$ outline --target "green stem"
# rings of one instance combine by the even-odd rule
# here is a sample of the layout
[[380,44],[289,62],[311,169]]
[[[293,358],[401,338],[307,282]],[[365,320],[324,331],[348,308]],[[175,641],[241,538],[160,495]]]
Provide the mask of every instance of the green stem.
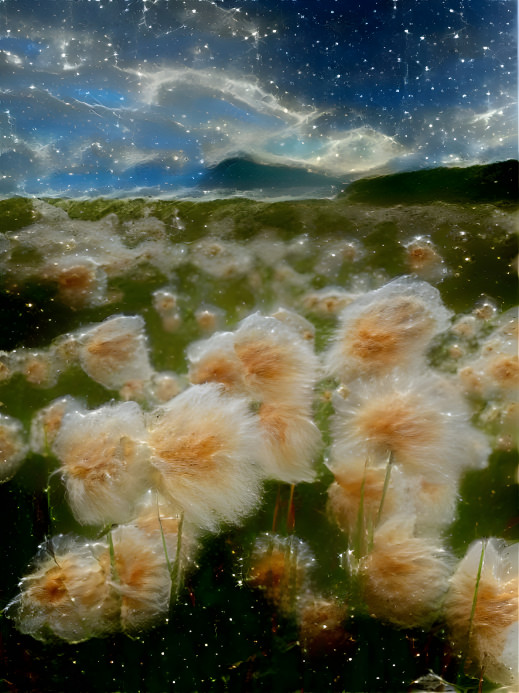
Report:
[[484,556],[486,548],[486,542],[482,542],[482,548],[479,563],[472,605],[469,621],[468,641],[470,641],[472,634],[473,621],[475,613],[477,603],[477,599],[478,593],[482,570],[484,560]]
[[376,526],[378,525],[381,517],[385,499],[387,491],[389,484],[391,472],[393,461],[393,453],[392,450],[389,454],[388,463],[387,461],[386,471],[380,504],[378,510],[375,525]]
[[113,581],[119,583],[120,581],[120,577],[117,570],[116,564],[115,553],[111,529],[110,528],[107,535],[108,539],[110,559],[110,563],[112,576]]
[[180,585],[180,567],[181,559],[182,539],[182,535],[184,518],[184,514],[182,512],[177,529],[177,545],[175,559],[171,572],[171,603],[175,602],[178,596]]

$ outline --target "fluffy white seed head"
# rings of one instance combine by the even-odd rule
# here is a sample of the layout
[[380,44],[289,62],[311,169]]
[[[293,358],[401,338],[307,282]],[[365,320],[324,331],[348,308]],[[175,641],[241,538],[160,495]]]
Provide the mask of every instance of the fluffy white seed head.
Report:
[[293,404],[297,406],[309,406],[312,400],[314,384],[319,376],[318,361],[310,344],[295,330],[282,320],[254,313],[240,323],[236,332],[217,333],[207,340],[196,343],[187,353],[190,364],[189,376],[192,383],[220,382],[231,392],[244,395],[250,399],[262,402]]
[[117,608],[112,598],[106,566],[97,557],[97,548],[86,542],[66,536],[61,535],[40,547],[32,572],[22,579],[19,594],[8,607],[8,615],[13,619],[18,630],[39,640],[45,641],[60,638],[69,642],[80,642],[89,638],[103,635],[115,629],[117,622]]
[[112,317],[82,332],[78,337],[79,345],[79,357],[82,368],[92,379],[109,389],[119,389],[129,382],[134,381],[144,381],[150,379],[152,372],[144,328],[144,321],[142,316],[118,316]]
[[407,516],[396,516],[378,527],[374,533],[373,548],[361,561],[359,569],[365,601],[371,614],[378,618],[406,628],[419,626],[433,622],[438,615],[448,587],[448,580],[452,571],[450,558],[437,541],[413,536],[413,527]]
[[408,267],[411,272],[426,280],[438,280],[447,273],[445,263],[438,250],[435,246],[431,239],[425,236],[416,236],[404,244],[405,252],[405,259]]
[[[177,560],[177,550],[180,542],[181,552],[180,559],[182,567],[193,564],[199,547],[196,528],[184,518],[182,508],[174,504],[171,500],[167,500],[155,489],[149,489],[140,500],[135,511],[135,517],[130,523],[151,539],[166,547],[167,554],[170,564]],[[179,531],[181,536],[179,541]]]
[[[394,464],[390,470],[387,466],[372,466],[363,458],[352,458],[343,459],[332,459],[328,465],[334,475],[335,479],[328,489],[328,507],[340,528],[349,535],[350,539],[356,538],[361,541],[364,534],[371,535],[378,522],[382,522],[407,508],[411,514],[414,509],[409,481],[405,478],[400,469]],[[359,531],[362,536],[356,536]]]
[[148,460],[149,451],[144,441],[146,437],[142,412],[135,402],[124,402],[112,405],[106,405],[96,410],[84,413],[76,411],[66,413],[54,443],[54,451],[61,463],[61,468],[71,508],[78,521],[85,524],[101,524],[125,522],[132,516],[134,505],[139,497],[150,485]]
[[96,260],[88,256],[75,255],[56,258],[43,269],[41,275],[44,280],[51,281],[57,285],[59,299],[64,303],[76,309],[93,306],[100,305],[106,301],[107,276],[103,269]]
[[10,480],[16,473],[26,457],[29,448],[26,442],[23,426],[19,420],[7,415],[0,415],[0,483]]
[[318,360],[313,351],[312,345],[286,324],[275,318],[262,316],[258,313],[254,313],[241,322],[235,334],[234,349],[243,369],[245,385],[251,397],[263,402],[277,402],[291,404],[298,406],[309,406],[313,396],[313,387],[320,373]]
[[362,457],[373,461],[382,460],[384,465],[389,453],[406,474],[419,475],[436,482],[449,478],[456,483],[462,470],[469,468],[480,468],[485,467],[490,450],[485,436],[471,425],[469,408],[450,381],[431,372],[414,375],[400,371],[395,371],[384,378],[360,382],[348,397],[334,396],[335,413],[332,423],[334,438],[332,453],[336,459],[345,459],[349,456]]
[[156,537],[151,536],[132,526],[120,526],[111,533],[113,548],[113,561],[111,561],[109,551],[107,546],[101,561],[111,572],[110,584],[117,598],[113,600],[119,605],[120,627],[124,632],[133,633],[150,627],[166,618],[169,609],[171,589],[171,576],[163,545]]
[[234,350],[234,334],[230,332],[220,332],[213,335],[208,339],[198,341],[190,345],[187,354],[189,365],[189,379],[194,384],[212,383],[220,383],[227,391],[242,394],[245,390],[244,375],[242,366]]
[[265,476],[270,479],[276,479],[293,484],[303,481],[309,482],[314,480],[316,472],[314,467],[317,454],[321,444],[321,434],[308,412],[303,408],[282,404],[271,404],[263,403],[259,408],[258,412],[259,422],[265,444],[266,452],[264,459]]
[[476,358],[470,359],[457,371],[462,387],[467,394],[486,400],[496,400],[517,401],[519,394],[519,360],[517,352],[517,343],[503,338],[501,334],[497,333],[486,340]]
[[355,300],[359,298],[359,293],[352,293],[340,288],[332,287],[327,287],[305,294],[302,301],[306,310],[321,316],[337,315]]
[[30,435],[30,447],[32,452],[46,456],[50,454],[55,439],[61,427],[62,421],[66,413],[74,411],[78,412],[83,410],[82,405],[73,397],[66,395],[53,401],[34,415],[31,422]]
[[294,614],[300,601],[307,592],[310,584],[311,574],[315,559],[307,545],[301,540],[294,536],[281,536],[267,533],[258,537],[255,543],[250,559],[249,571],[247,580],[250,585],[260,589],[268,601],[285,615]]
[[16,371],[22,375],[29,384],[43,388],[48,388],[53,387],[57,383],[60,371],[60,364],[54,349],[45,349],[37,350],[21,348],[14,350],[11,354],[13,364]]
[[408,367],[424,362],[427,346],[435,335],[447,329],[451,313],[444,307],[438,290],[425,282],[406,277],[401,277],[373,291],[366,293],[346,307],[340,317],[340,324],[332,344],[325,356],[326,367],[329,374],[344,382],[348,382],[360,376],[369,375],[382,375],[397,367]]
[[517,640],[519,613],[519,544],[508,545],[502,540],[491,538],[487,540],[478,540],[471,545],[451,578],[449,591],[444,606],[445,616],[452,638],[457,646],[463,650],[472,662],[477,673],[482,669],[490,680],[504,685],[515,686],[519,685],[519,674]]
[[217,530],[221,522],[237,523],[254,509],[259,501],[261,470],[255,462],[263,456],[263,445],[256,418],[249,411],[246,401],[239,398],[226,396],[217,384],[209,383],[189,388],[149,416],[149,444],[152,451],[151,461],[157,472],[157,483],[162,493],[182,507],[188,519],[209,530]]

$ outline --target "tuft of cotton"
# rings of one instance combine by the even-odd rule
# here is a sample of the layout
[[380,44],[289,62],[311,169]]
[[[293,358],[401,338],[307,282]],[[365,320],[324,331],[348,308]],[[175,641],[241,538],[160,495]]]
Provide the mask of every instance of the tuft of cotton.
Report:
[[16,473],[26,457],[29,448],[26,442],[23,426],[21,422],[13,417],[6,415],[0,415],[0,483],[10,480]]
[[360,376],[373,375],[379,376],[398,367],[418,366],[424,362],[426,350],[434,336],[448,328],[451,312],[444,307],[438,290],[427,283],[408,277],[401,277],[375,290],[362,295],[345,308],[340,316],[340,322],[332,345],[325,354],[325,363],[328,374],[346,383]]
[[76,309],[100,305],[106,302],[107,276],[104,270],[95,259],[85,255],[74,255],[56,258],[41,269],[41,278],[56,285],[58,297],[63,303]]
[[432,372],[425,372],[418,375],[401,371],[395,371],[383,378],[359,382],[354,390],[345,399],[338,394],[334,395],[335,414],[332,421],[334,439],[332,457],[345,459],[350,456],[361,457],[385,464],[389,453],[406,474],[418,475],[435,482],[451,478],[455,484],[461,472],[468,468],[483,468],[486,464],[490,450],[486,437],[470,424],[470,412],[465,401],[450,381]]
[[458,374],[462,387],[467,394],[486,400],[517,401],[519,393],[519,361],[517,353],[517,341],[504,337],[500,330],[496,330],[496,332],[484,341],[476,357],[466,361],[458,370]]
[[370,613],[377,618],[405,628],[416,627],[431,623],[437,618],[448,587],[448,580],[452,571],[450,557],[437,541],[427,538],[413,536],[413,524],[407,515],[393,517],[375,530],[372,549],[360,561],[359,572],[365,601]]
[[254,510],[259,502],[261,482],[263,473],[257,462],[265,453],[256,417],[249,411],[247,402],[241,398],[227,396],[221,386],[211,383],[190,387],[165,405],[154,410],[148,417],[149,443],[152,453],[151,462],[156,471],[156,482],[160,491],[183,509],[188,519],[202,527],[215,532],[221,523],[237,523]]
[[146,435],[141,409],[134,401],[104,406],[96,410],[87,412],[73,411],[65,414],[59,431],[55,439],[53,449],[61,464],[61,471],[64,479],[71,508],[78,521],[85,524],[103,524],[124,522],[131,518],[135,502],[150,485],[149,451],[144,442]]
[[12,363],[15,370],[22,375],[29,384],[41,388],[50,388],[56,385],[60,372],[60,364],[54,350],[48,349],[35,350],[31,349],[20,348],[16,349],[11,352]]
[[309,406],[313,397],[313,387],[319,375],[319,363],[310,344],[286,324],[272,317],[263,316],[259,313],[254,313],[241,322],[235,334],[234,350],[241,363],[246,387],[251,396],[262,402],[292,403],[298,406]]
[[319,364],[309,340],[302,336],[300,330],[292,327],[290,321],[254,313],[242,321],[235,332],[216,333],[209,339],[196,343],[188,352],[190,381],[194,383],[220,382],[231,392],[243,395],[258,402],[293,404],[299,406],[310,406],[312,399],[314,385],[319,375]]
[[345,624],[348,613],[348,606],[342,598],[327,597],[308,591],[302,598],[298,610],[299,636],[303,649],[307,655],[320,657],[333,653],[339,653],[344,654],[348,650],[348,645],[353,643],[353,639],[346,629]]
[[54,441],[61,427],[63,419],[66,413],[74,411],[79,412],[83,410],[82,405],[74,398],[69,395],[51,401],[46,407],[37,412],[32,418],[30,432],[30,448],[32,452],[45,456],[48,456],[51,452]]
[[258,537],[252,550],[247,581],[252,586],[261,590],[265,598],[285,615],[294,614],[300,601],[310,586],[311,570],[316,559],[304,541],[292,535],[283,537],[279,535],[267,533]]
[[60,535],[41,545],[32,571],[21,580],[19,594],[7,608],[7,615],[13,619],[18,630],[39,640],[46,641],[58,638],[75,643],[113,631],[117,623],[117,608],[111,595],[106,567],[97,557],[98,547],[80,539]]
[[328,465],[336,480],[328,487],[328,508],[338,525],[351,539],[356,538],[362,545],[366,537],[370,536],[378,523],[387,519],[407,508],[412,513],[414,508],[410,491],[411,484],[395,464],[390,470],[387,466],[372,466],[363,458],[353,458],[340,459],[332,459]]
[[303,481],[310,482],[315,479],[315,461],[322,441],[320,432],[307,411],[303,408],[291,405],[263,403],[258,410],[259,421],[265,444],[265,454],[263,463],[266,478],[279,480],[293,484]]
[[[121,630],[128,633],[134,633],[150,627],[166,618],[169,610],[171,590],[171,576],[164,548],[160,541],[132,526],[120,526],[111,533],[113,557],[111,561],[108,546],[102,558],[102,563],[111,566],[111,576],[110,584],[114,592],[114,601],[119,605],[120,626]],[[173,555],[170,560],[175,560]]]
[[244,376],[241,364],[234,350],[234,334],[230,332],[219,332],[204,340],[197,341],[190,346],[187,353],[189,365],[189,380],[194,384],[199,385],[205,383],[220,383],[227,391],[241,394],[245,392]]
[[150,363],[143,318],[138,315],[133,316],[114,316],[83,331],[78,335],[79,351],[79,360],[82,368],[91,378],[108,389],[121,389],[125,384],[135,381],[146,381],[152,376],[152,369]]
[[490,538],[473,542],[458,565],[451,579],[449,591],[444,606],[445,617],[454,643],[466,653],[478,673],[483,669],[486,677],[497,683],[510,686],[519,684],[517,637],[519,614],[519,544],[509,545],[501,539]]

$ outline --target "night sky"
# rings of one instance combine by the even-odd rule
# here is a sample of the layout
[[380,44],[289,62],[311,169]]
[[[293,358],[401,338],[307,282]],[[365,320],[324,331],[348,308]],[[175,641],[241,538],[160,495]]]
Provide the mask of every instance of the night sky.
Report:
[[0,0],[0,193],[6,197],[14,194],[79,196],[147,194],[166,196],[187,195],[203,181],[206,170],[231,157],[246,156],[263,163],[295,166],[346,180],[361,175],[448,165],[464,166],[517,158],[516,3],[511,0],[253,0],[233,2],[226,0]]

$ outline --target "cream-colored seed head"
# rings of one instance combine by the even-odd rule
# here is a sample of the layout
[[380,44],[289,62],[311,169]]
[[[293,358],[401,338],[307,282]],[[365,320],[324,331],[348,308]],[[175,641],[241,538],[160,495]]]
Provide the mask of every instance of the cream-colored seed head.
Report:
[[[328,507],[339,527],[353,539],[359,531],[368,536],[374,529],[378,522],[382,522],[406,508],[412,513],[413,507],[410,485],[396,465],[389,470],[387,466],[372,466],[362,458],[349,458],[342,460],[334,459],[328,464],[336,480],[328,487]],[[358,541],[363,537],[357,537]]]
[[86,524],[103,524],[126,522],[132,515],[134,504],[150,485],[149,451],[145,443],[146,434],[141,410],[134,401],[105,406],[90,412],[70,412],[65,415],[54,443],[54,451],[61,463],[61,468],[72,510],[79,522]]
[[444,261],[432,241],[427,237],[421,236],[417,236],[405,244],[405,259],[409,269],[413,273],[426,280],[432,280],[441,278],[447,272]]
[[321,442],[321,433],[306,410],[292,405],[263,403],[258,410],[259,421],[266,449],[266,454],[264,458],[265,476],[270,479],[276,479],[293,484],[304,481],[309,482],[314,480],[316,472],[315,465],[316,458]]
[[203,332],[214,332],[223,322],[226,313],[220,308],[213,306],[200,306],[195,312],[195,318],[198,325]]
[[246,401],[239,398],[226,396],[220,385],[210,383],[189,388],[149,416],[149,443],[152,453],[151,461],[157,472],[157,483],[162,493],[183,508],[187,518],[207,529],[217,530],[221,522],[237,523],[258,505],[262,471],[256,463],[264,455],[261,437],[256,419],[249,411]]
[[307,545],[301,540],[293,536],[284,537],[277,535],[266,534],[261,536],[256,540],[250,560],[249,574],[247,580],[250,585],[262,590],[265,598],[277,609],[285,615],[294,614],[301,599],[309,587],[310,573],[315,560]]
[[96,260],[88,256],[73,255],[61,257],[45,267],[42,272],[42,278],[57,285],[59,300],[75,309],[79,309],[92,306],[101,305],[106,299],[107,276],[103,269]]
[[456,483],[462,470],[469,468],[481,468],[486,465],[490,449],[485,436],[470,424],[470,412],[465,402],[449,381],[431,372],[415,375],[395,370],[391,375],[381,379],[359,383],[346,399],[336,395],[333,399],[336,411],[332,423],[334,435],[333,457],[345,459],[351,455],[385,462],[389,453],[405,473],[422,476],[432,481],[441,481],[449,478]]
[[249,396],[260,401],[269,403],[276,402],[301,406],[310,406],[313,396],[313,387],[320,374],[319,363],[310,343],[287,325],[272,317],[267,317],[255,313],[241,322],[235,334],[234,349],[242,368],[245,387]]
[[312,400],[314,384],[319,374],[318,361],[308,340],[303,338],[297,331],[281,320],[255,313],[241,322],[236,332],[217,333],[207,340],[195,343],[187,353],[190,364],[189,376],[192,383],[219,382],[229,391],[260,402],[293,404],[297,406],[309,406]]
[[[120,526],[112,532],[113,553],[114,559],[112,569],[111,587],[117,597],[116,601],[120,610],[120,628],[125,632],[132,633],[145,629],[166,618],[169,609],[171,589],[171,577],[163,545],[156,537],[150,536],[135,527],[129,526]],[[110,557],[107,547],[102,559],[102,564],[110,566]],[[174,555],[168,559],[174,561]]]
[[425,282],[402,277],[362,296],[347,307],[342,313],[334,342],[324,356],[328,373],[347,383],[360,376],[371,375],[379,376],[399,367],[410,367],[424,362],[426,349],[434,336],[448,327],[450,313],[443,305],[438,291]]
[[32,452],[46,456],[50,454],[55,439],[60,429],[64,417],[66,413],[74,411],[79,412],[83,410],[82,406],[77,400],[67,394],[66,396],[56,399],[35,414],[31,422],[30,437],[30,447]]
[[234,334],[230,332],[224,332],[215,334],[207,340],[202,340],[194,343],[188,348],[187,356],[189,363],[189,379],[193,384],[220,383],[228,392],[242,394],[245,389],[243,368],[234,351]]
[[0,483],[10,480],[16,473],[26,457],[29,448],[26,442],[22,423],[18,420],[8,415],[0,415]]
[[271,316],[283,323],[293,330],[305,341],[312,343],[315,338],[315,326],[308,320],[298,313],[283,307],[279,307]]
[[359,298],[359,294],[348,292],[343,289],[334,287],[325,287],[325,288],[308,293],[303,296],[302,302],[305,309],[313,313],[324,316],[337,315],[355,300]]
[[152,377],[150,382],[147,383],[146,394],[149,401],[159,404],[163,404],[179,394],[185,386],[185,382],[175,373],[171,372],[164,371],[160,372],[155,372]]
[[57,383],[59,375],[59,362],[54,351],[50,349],[34,350],[21,348],[11,352],[12,359],[16,372],[21,373],[27,382],[32,385],[43,388],[48,388],[53,387]]
[[368,609],[373,616],[405,628],[421,626],[433,622],[438,615],[448,586],[448,580],[451,573],[451,562],[444,549],[431,539],[413,536],[413,528],[408,516],[397,516],[381,525],[375,530],[372,549],[360,562],[359,572],[363,588],[363,593]]
[[476,357],[468,360],[458,369],[458,374],[463,390],[468,394],[486,400],[498,400],[517,401],[519,394],[519,361],[517,351],[517,344],[514,339],[509,339],[502,334],[500,330],[496,330],[493,334],[483,342]]
[[348,605],[341,599],[316,595],[310,591],[303,596],[298,611],[299,635],[302,646],[307,654],[321,656],[331,652],[340,653],[345,653],[349,641],[353,642],[353,638],[345,629],[345,623],[348,611]]
[[452,637],[457,647],[461,648],[472,661],[477,673],[482,670],[491,681],[516,687],[519,683],[519,655],[517,645],[519,617],[519,544],[509,546],[502,540],[491,538],[474,542],[470,547],[451,578],[449,591],[444,606],[445,616]]
[[184,518],[182,508],[174,504],[171,499],[167,500],[155,489],[149,489],[140,500],[136,508],[134,518],[130,523],[151,539],[159,542],[164,550],[165,545],[170,564],[174,564],[179,544],[179,531],[181,535],[180,540],[181,553],[180,558],[182,566],[193,564],[199,547],[196,528]]
[[104,565],[98,560],[96,547],[80,540],[60,535],[54,538],[50,546],[42,545],[33,572],[22,579],[20,593],[8,607],[8,615],[14,619],[17,628],[22,632],[44,641],[60,638],[69,642],[80,642],[89,638],[104,635],[117,627],[117,609],[111,597],[111,592],[108,582],[109,576]]
[[131,381],[143,381],[149,379],[152,373],[144,329],[144,319],[140,316],[114,316],[84,331],[77,337],[80,345],[79,352],[79,357],[82,368],[92,379],[109,389],[119,389]]

